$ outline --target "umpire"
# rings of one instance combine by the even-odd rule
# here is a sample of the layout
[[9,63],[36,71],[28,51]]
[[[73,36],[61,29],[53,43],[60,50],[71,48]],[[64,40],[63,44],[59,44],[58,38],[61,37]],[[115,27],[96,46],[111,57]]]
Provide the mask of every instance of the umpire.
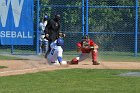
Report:
[[48,39],[49,43],[48,46],[49,44],[49,48],[47,54],[50,52],[51,48],[50,49],[50,44],[56,40],[59,35],[60,29],[60,15],[58,14],[56,14],[54,18],[55,19],[52,19],[48,20],[48,22],[46,26],[44,31],[45,35],[45,38]]

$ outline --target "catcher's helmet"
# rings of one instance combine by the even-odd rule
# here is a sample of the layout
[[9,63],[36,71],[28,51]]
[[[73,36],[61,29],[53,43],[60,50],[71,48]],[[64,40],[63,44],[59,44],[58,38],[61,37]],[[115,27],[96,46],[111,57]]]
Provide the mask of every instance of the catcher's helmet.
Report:
[[87,35],[85,35],[81,38],[84,39],[89,39],[89,36]]
[[58,38],[57,41],[56,45],[57,44],[59,46],[63,46],[64,44],[64,40],[62,38]]

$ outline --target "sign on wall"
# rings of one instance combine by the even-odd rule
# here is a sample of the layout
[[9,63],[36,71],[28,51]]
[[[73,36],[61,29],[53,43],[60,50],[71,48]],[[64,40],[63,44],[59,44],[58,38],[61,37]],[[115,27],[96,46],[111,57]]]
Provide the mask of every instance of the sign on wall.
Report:
[[3,45],[33,45],[33,13],[34,9],[33,8],[34,4],[34,0],[0,0],[0,44]]

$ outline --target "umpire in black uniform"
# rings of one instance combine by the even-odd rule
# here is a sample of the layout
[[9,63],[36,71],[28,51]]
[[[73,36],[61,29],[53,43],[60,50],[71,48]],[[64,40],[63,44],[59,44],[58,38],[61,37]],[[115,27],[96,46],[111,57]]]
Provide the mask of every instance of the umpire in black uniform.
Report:
[[56,40],[59,35],[60,29],[60,15],[58,14],[56,14],[54,18],[55,19],[52,19],[48,20],[48,22],[46,26],[44,32],[45,34],[45,38],[48,39],[49,43],[49,48],[47,54],[50,52],[51,48],[50,49],[50,44]]

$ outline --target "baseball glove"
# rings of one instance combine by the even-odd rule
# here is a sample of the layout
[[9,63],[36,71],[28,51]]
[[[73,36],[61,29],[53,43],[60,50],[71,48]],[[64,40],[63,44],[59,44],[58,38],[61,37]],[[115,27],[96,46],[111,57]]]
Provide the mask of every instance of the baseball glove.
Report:
[[92,49],[98,49],[99,48],[98,45],[94,45],[94,46],[89,47]]

